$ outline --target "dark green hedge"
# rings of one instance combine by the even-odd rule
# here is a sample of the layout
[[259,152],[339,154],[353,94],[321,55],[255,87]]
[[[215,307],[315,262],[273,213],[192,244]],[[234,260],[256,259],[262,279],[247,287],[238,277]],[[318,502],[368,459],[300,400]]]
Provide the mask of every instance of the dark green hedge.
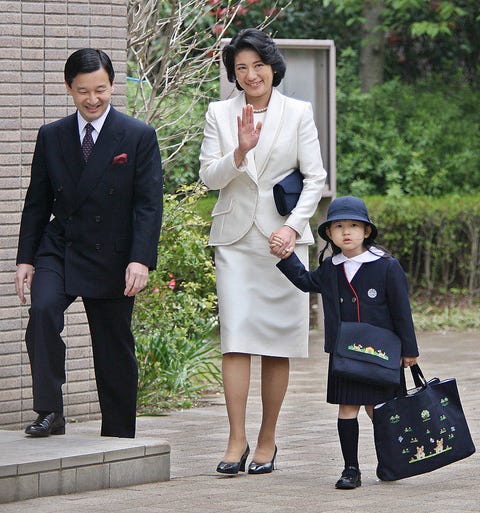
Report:
[[374,196],[365,198],[372,221],[377,225],[379,232],[378,243],[386,248],[399,259],[408,276],[412,293],[425,292],[431,296],[453,292],[465,295],[472,299],[480,297],[480,194],[466,196],[453,195],[440,198],[422,197],[385,198]]

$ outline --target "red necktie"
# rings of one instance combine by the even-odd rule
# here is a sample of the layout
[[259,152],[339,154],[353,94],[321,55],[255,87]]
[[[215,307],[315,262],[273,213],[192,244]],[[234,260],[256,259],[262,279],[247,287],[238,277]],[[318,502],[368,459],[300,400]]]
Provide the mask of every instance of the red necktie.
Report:
[[82,153],[85,163],[87,162],[93,148],[94,144],[93,138],[92,136],[92,132],[95,128],[89,123],[87,123],[85,127],[86,131],[81,147]]

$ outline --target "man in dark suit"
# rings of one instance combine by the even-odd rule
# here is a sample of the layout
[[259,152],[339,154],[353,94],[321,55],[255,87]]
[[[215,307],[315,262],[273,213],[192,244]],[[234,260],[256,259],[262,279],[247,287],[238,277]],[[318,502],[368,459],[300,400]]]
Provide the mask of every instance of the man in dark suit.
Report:
[[21,302],[25,303],[24,284],[32,291],[26,342],[31,367],[33,390],[33,408],[39,415],[25,430],[33,438],[66,433],[61,388],[65,380],[65,345],[60,335],[63,329],[65,309],[78,297],[82,297],[90,329],[98,394],[102,415],[101,435],[105,436],[134,437],[138,372],[131,324],[134,296],[147,285],[149,269],[155,269],[162,214],[162,167],[155,130],[142,122],[115,110],[110,103],[114,85],[114,70],[109,57],[103,51],[88,48],[75,51],[66,61],[64,73],[66,87],[78,111],[74,114],[41,127],[38,134],[31,170],[31,178],[22,215],[17,258],[16,289]]

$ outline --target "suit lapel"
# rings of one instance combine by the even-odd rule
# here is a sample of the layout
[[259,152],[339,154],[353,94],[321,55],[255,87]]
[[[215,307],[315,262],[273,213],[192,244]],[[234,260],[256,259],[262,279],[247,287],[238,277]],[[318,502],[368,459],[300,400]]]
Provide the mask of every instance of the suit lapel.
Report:
[[[247,172],[255,183],[258,183],[258,179],[265,170],[283,122],[285,107],[285,98],[275,89],[273,89],[268,108],[262,128],[260,137],[257,146],[247,154],[248,163]],[[245,95],[243,92],[236,97],[232,101],[230,109],[230,130],[234,148],[238,143],[238,135],[237,116],[241,115],[242,109],[246,102]]]
[[281,128],[284,115],[285,101],[282,95],[275,89],[273,89],[268,108],[261,131],[261,134],[257,145],[255,149],[255,157],[257,172],[259,177],[264,172],[270,158],[270,156]]
[[65,122],[59,127],[59,139],[60,147],[65,165],[65,173],[64,186],[72,196],[75,192],[75,188],[81,176],[83,169],[78,128],[77,115],[73,114],[65,118]]
[[108,168],[113,158],[117,144],[121,138],[124,130],[117,127],[115,121],[117,114],[112,106],[101,130],[88,161],[83,170],[78,184],[75,205],[75,209],[79,207],[88,197]]

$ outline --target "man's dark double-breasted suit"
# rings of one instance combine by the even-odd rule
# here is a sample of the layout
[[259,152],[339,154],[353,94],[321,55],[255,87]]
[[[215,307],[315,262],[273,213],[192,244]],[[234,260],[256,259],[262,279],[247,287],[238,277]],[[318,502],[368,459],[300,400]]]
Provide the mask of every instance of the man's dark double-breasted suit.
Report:
[[32,371],[35,411],[63,411],[61,387],[65,380],[65,346],[60,336],[63,326],[63,312],[78,295],[83,298],[91,333],[98,393],[102,412],[102,435],[133,437],[135,433],[135,416],[137,385],[137,367],[130,324],[134,298],[124,296],[126,268],[130,262],[137,262],[155,269],[162,213],[162,168],[156,135],[153,128],[111,107],[88,162],[84,165],[81,153],[77,114],[43,126],[39,131],[32,164],[31,182],[27,192],[20,230],[17,264],[32,264],[35,269],[32,285],[30,316],[26,337]]

